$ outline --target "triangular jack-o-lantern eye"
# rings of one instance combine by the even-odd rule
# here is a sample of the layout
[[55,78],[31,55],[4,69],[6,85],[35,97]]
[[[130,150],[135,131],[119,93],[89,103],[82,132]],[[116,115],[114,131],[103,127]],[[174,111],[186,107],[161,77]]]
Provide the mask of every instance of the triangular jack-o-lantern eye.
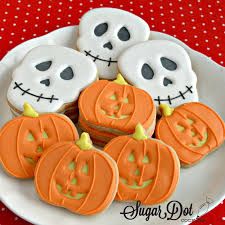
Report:
[[135,157],[133,152],[131,152],[128,157],[128,161],[131,162],[135,162]]
[[85,163],[81,170],[82,173],[86,175],[88,174],[89,168],[88,164],[86,163]]
[[27,141],[32,142],[35,140],[35,139],[32,133],[30,131],[27,136]]
[[146,164],[149,163],[150,163],[150,161],[148,155],[145,155],[142,161],[142,163]]
[[45,139],[49,138],[47,133],[44,131],[42,134],[43,138]]
[[75,170],[75,166],[76,166],[74,161],[71,161],[69,165],[68,164],[68,169],[71,170]]

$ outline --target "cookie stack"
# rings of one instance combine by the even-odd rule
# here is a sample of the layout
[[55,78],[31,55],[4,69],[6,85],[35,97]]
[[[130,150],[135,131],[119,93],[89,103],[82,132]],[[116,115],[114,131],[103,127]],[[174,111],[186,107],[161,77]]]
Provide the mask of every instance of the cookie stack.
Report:
[[[7,95],[9,106],[15,118],[5,124],[0,131],[0,160],[3,168],[10,175],[19,179],[34,178],[34,184],[40,199],[47,203],[70,210],[71,212],[83,215],[91,215],[104,211],[114,200],[125,201],[139,201],[143,204],[148,205],[161,203],[170,197],[176,189],[180,174],[180,166],[189,167],[197,163],[210,153],[219,148],[225,140],[225,124],[221,117],[212,109],[202,103],[198,102],[197,77],[191,66],[191,61],[185,49],[171,41],[161,40],[151,40],[150,29],[146,22],[137,16],[122,10],[110,8],[99,8],[87,12],[80,21],[78,39],[73,42],[77,50],[56,45],[40,46],[30,50],[12,74],[12,79]],[[75,124],[81,131],[79,136]]]

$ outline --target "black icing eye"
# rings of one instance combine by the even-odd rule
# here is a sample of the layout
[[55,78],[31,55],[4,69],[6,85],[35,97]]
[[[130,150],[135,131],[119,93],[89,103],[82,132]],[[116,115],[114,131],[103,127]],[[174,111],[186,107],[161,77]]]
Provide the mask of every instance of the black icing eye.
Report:
[[52,63],[52,61],[45,61],[47,62],[43,62],[35,66],[37,70],[42,71],[46,71],[51,67]]
[[60,74],[60,77],[64,80],[71,80],[74,76],[74,75],[73,71],[71,67],[67,67],[67,68],[63,70]]
[[168,70],[173,71],[177,69],[177,64],[173,61],[165,57],[161,57],[160,59],[163,67]]
[[106,23],[102,23],[98,25],[97,25],[94,30],[94,34],[97,36],[102,36],[108,29],[108,24]]
[[148,80],[152,79],[154,75],[154,73],[152,69],[149,65],[145,63],[146,64],[143,64],[141,71],[143,77]]
[[122,41],[128,41],[130,38],[130,34],[127,28],[126,27],[122,27],[121,29],[120,27],[120,31],[119,29],[117,36],[118,34],[118,38]]

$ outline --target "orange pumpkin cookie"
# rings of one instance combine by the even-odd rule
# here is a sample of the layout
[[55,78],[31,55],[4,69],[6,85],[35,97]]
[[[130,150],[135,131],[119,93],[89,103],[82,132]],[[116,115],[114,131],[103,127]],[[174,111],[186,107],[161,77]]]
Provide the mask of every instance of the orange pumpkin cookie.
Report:
[[24,111],[23,115],[11,120],[4,125],[0,132],[0,155],[1,163],[6,172],[15,177],[20,178],[32,178],[34,175],[34,171],[36,164],[43,152],[47,148],[53,144],[59,141],[65,141],[76,140],[78,137],[77,131],[75,127],[72,122],[66,116],[59,114],[55,114],[51,113],[47,114],[39,115],[35,112],[29,104],[25,103],[24,106]]
[[106,143],[114,137],[120,135],[131,134],[134,130],[137,123],[140,122],[147,131],[149,136],[153,134],[155,126],[156,112],[156,108],[153,100],[149,94],[143,90],[127,84],[126,82],[119,73],[115,81],[101,80],[94,83],[84,90],[81,95],[78,103],[80,115],[79,116],[79,122],[85,131],[90,131],[90,134],[95,140],[97,135],[99,140]]
[[208,154],[220,146],[224,142],[225,136],[225,126],[223,121],[216,112],[207,106],[201,103],[197,102],[190,103],[184,104],[174,109],[170,108],[169,106],[163,104],[159,106],[162,111],[163,117],[159,121],[156,128],[156,137],[161,140],[165,143],[173,147],[177,153],[182,165],[185,166],[190,166],[198,162]]
[[161,203],[171,196],[175,189],[179,180],[180,168],[179,160],[174,150],[170,147],[158,140],[148,138],[144,131],[143,127],[139,124],[136,126],[135,133],[131,136],[121,136],[112,140],[105,146],[104,151],[110,155],[117,163],[120,178],[119,185],[116,197],[116,200],[125,201],[135,201],[139,200],[143,204],[147,205]]
[[36,189],[41,199],[46,202],[53,205],[65,208],[75,213],[86,215],[95,214],[100,212],[107,208],[110,205],[114,198],[118,187],[118,170],[115,161],[109,156],[102,151],[98,150],[93,147],[88,134],[86,133],[82,133],[81,138],[75,142],[60,142],[50,147],[42,156],[37,165],[35,172],[35,183]]

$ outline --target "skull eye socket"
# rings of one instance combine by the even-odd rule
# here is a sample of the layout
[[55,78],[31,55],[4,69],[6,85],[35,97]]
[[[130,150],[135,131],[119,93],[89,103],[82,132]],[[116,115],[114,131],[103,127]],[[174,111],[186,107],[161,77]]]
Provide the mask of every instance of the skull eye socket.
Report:
[[94,30],[94,34],[99,37],[100,36],[101,36],[105,33],[107,32],[108,28],[108,24],[106,23],[102,23],[98,25],[97,25]]
[[176,70],[177,68],[177,64],[173,61],[165,57],[162,57],[160,58],[162,66],[166,69],[172,71]]
[[47,62],[43,62],[39,64],[38,64],[35,66],[37,70],[41,71],[44,72],[42,71],[47,71],[51,66],[52,65],[52,61],[45,61]]
[[67,68],[63,70],[60,74],[60,77],[64,80],[71,80],[74,76],[74,75],[73,71],[71,67],[67,67]]
[[130,38],[130,34],[127,28],[126,27],[122,27],[121,29],[120,27],[120,31],[119,29],[117,36],[118,34],[118,38],[122,41],[128,41]]
[[141,71],[143,77],[148,80],[152,79],[154,77],[154,73],[151,67],[146,63],[144,64],[143,65]]

